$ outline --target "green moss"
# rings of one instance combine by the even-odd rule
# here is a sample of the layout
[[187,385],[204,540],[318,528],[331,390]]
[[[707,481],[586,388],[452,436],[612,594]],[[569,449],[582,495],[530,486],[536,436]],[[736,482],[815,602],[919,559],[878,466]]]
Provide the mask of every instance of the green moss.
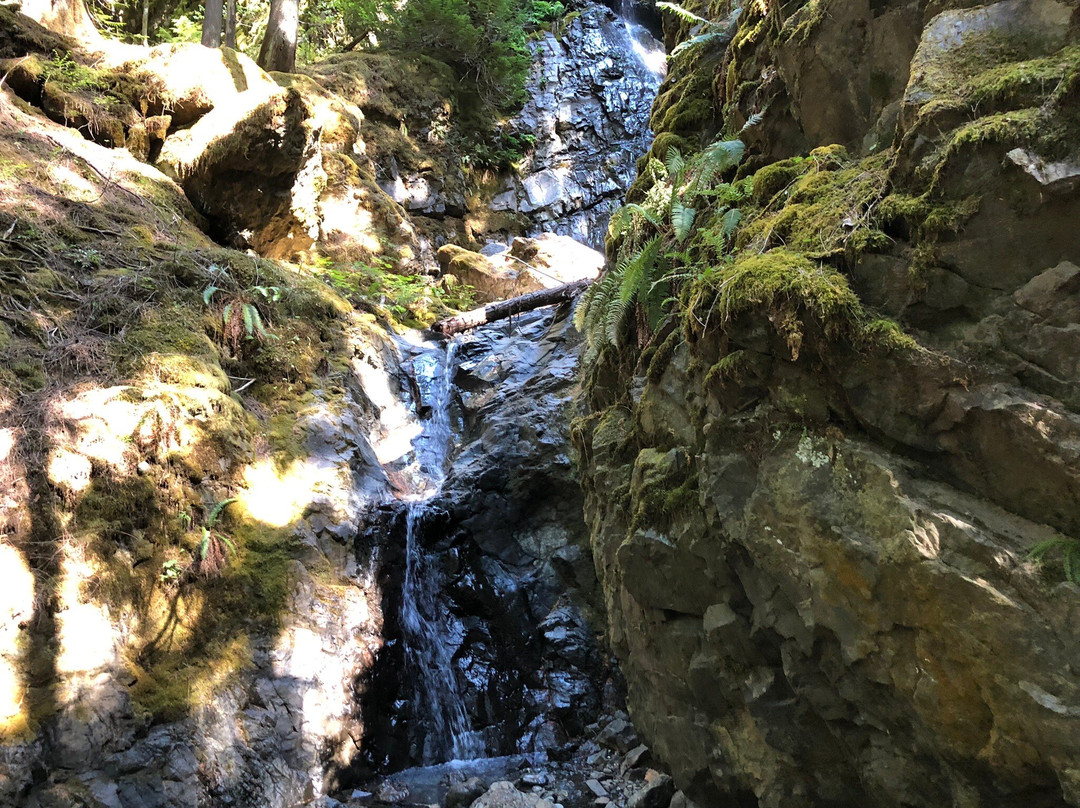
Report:
[[809,0],[785,21],[779,35],[780,41],[801,46],[805,45],[816,29],[827,16],[827,0]]
[[929,162],[932,167],[930,174],[930,191],[949,185],[945,180],[949,166],[962,156],[980,147],[992,144],[1012,146],[1022,143],[1035,143],[1044,135],[1043,126],[1045,116],[1042,110],[1034,108],[993,114],[977,119],[952,131],[948,137]]
[[706,374],[704,381],[706,388],[716,384],[721,385],[728,381],[737,381],[745,370],[749,360],[749,356],[745,350],[735,350],[725,355],[712,366]]
[[711,101],[704,98],[695,98],[668,108],[663,115],[659,124],[661,131],[672,133],[689,133],[700,129],[702,125],[711,119],[713,112]]
[[672,133],[691,138],[701,137],[702,124],[711,120],[714,114],[711,96],[711,85],[708,71],[700,69],[686,69],[680,66],[680,72],[669,79],[655,101],[650,120],[650,126],[656,133]]
[[1037,106],[1049,98],[1071,74],[1075,74],[1080,67],[1080,46],[1070,45],[1049,56],[1023,61],[995,65],[971,78],[960,90],[966,101],[981,108],[1026,107]]
[[660,132],[654,139],[651,145],[649,155],[662,161],[666,158],[670,150],[673,148],[684,154],[690,153],[692,149],[688,140],[684,137],[673,132]]
[[1038,47],[1022,34],[1009,34],[994,30],[966,33],[961,44],[943,53],[935,53],[932,59],[926,60],[917,59],[913,66],[915,86],[932,95],[963,99],[970,90],[974,79],[985,71],[997,69],[999,65],[1015,63],[1023,59]]
[[758,170],[753,176],[753,189],[752,200],[753,204],[763,207],[779,193],[784,190],[806,171],[806,157],[795,157],[770,164]]
[[760,305],[775,306],[793,303],[806,310],[823,322],[841,328],[856,321],[861,313],[861,307],[845,276],[828,265],[813,262],[804,256],[786,249],[778,249],[765,253],[742,257],[723,272],[721,286],[717,301],[721,315],[728,319],[745,310]]
[[908,334],[893,320],[886,318],[876,318],[862,325],[861,334],[864,343],[868,346],[885,350],[903,352],[919,350],[920,346],[915,339]]
[[670,332],[660,345],[656,347],[652,356],[648,358],[647,377],[652,383],[658,383],[670,363],[675,351],[684,339],[681,329],[676,328]]
[[773,200],[769,190],[786,188],[785,205],[749,216],[737,239],[737,247],[766,250],[778,244],[818,259],[849,251],[855,253],[887,244],[887,240],[876,230],[871,214],[874,204],[882,197],[888,184],[889,154],[876,155],[859,161],[851,161],[839,146],[814,150],[806,161],[796,158],[760,170],[753,178],[754,201]]
[[957,232],[966,221],[977,212],[980,202],[979,196],[971,196],[960,200],[946,199],[934,199],[931,193],[927,192],[919,196],[915,196],[896,193],[886,196],[877,207],[875,219],[884,225],[896,224],[901,221],[921,238],[934,238],[941,234]]
[[28,357],[16,360],[5,369],[16,379],[16,388],[29,392],[40,390],[45,387],[47,380],[43,367],[40,361]]
[[675,448],[665,452],[650,448],[641,451],[636,458],[632,479],[631,497],[632,516],[630,530],[642,527],[655,528],[669,523],[673,517],[697,507],[699,502],[699,485],[698,470],[692,463],[688,452],[682,448]]

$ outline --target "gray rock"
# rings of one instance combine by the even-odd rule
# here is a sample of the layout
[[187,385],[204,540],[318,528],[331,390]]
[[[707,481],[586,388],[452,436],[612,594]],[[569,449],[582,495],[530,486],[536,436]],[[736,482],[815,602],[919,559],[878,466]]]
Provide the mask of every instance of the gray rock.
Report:
[[445,808],[465,808],[470,805],[487,790],[487,785],[480,777],[471,777],[464,781],[452,784],[447,792],[445,800]]
[[617,718],[607,724],[597,737],[597,742],[601,745],[624,754],[640,743],[640,738],[635,728],[628,720]]
[[619,770],[621,775],[625,775],[627,771],[638,766],[647,764],[651,758],[650,750],[646,745],[640,744],[627,752],[620,766]]
[[[607,8],[592,4],[582,7],[580,17],[573,21],[559,39],[548,33],[531,45],[536,62],[531,83],[530,99],[512,125],[537,137],[533,153],[522,165],[520,175],[507,177],[491,206],[496,210],[521,211],[533,222],[530,233],[555,232],[602,249],[609,214],[620,205],[622,195],[634,177],[636,158],[647,150],[650,138],[648,123],[651,102],[661,78],[636,56],[636,51],[625,26]],[[659,48],[646,33],[637,33],[646,47]]]
[[626,808],[668,808],[676,791],[674,782],[670,776],[665,774],[661,774],[655,777],[643,788],[633,794],[628,803]]
[[536,795],[524,793],[516,789],[512,783],[504,781],[500,781],[495,783],[482,795],[472,803],[471,808],[553,808],[551,802]]

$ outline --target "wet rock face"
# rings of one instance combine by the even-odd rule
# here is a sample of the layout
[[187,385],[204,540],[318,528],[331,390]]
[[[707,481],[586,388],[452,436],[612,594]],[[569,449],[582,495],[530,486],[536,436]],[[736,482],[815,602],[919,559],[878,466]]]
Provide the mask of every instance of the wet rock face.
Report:
[[[444,488],[417,529],[430,563],[429,575],[437,576],[445,611],[439,618],[444,641],[452,646],[451,663],[474,731],[479,732],[488,755],[556,749],[594,720],[602,704],[608,669],[581,608],[565,596],[568,590],[588,607],[594,578],[582,551],[585,540],[580,490],[570,464],[567,412],[576,389],[577,339],[564,311],[552,322],[551,311],[526,314],[512,325],[489,327],[467,336],[459,349],[454,416],[459,425],[459,450]],[[401,510],[388,505],[383,527],[367,536],[377,547],[387,642],[364,686],[363,714],[369,716],[364,772],[400,769],[421,762],[426,717],[412,714],[411,682],[399,625],[404,517]]]
[[[689,796],[703,804],[936,806],[1080,805],[1075,757],[1080,730],[1080,690],[1076,685],[1079,591],[1057,568],[1035,569],[1027,553],[1040,540],[1080,536],[1077,357],[1075,330],[1080,246],[1068,221],[1078,215],[1075,135],[1055,141],[1045,131],[1075,132],[1075,82],[1055,96],[1031,88],[1017,72],[1049,64],[1075,75],[1076,4],[1009,1],[930,15],[906,3],[847,4],[817,18],[811,3],[789,16],[783,31],[753,39],[754,16],[734,39],[724,114],[748,113],[772,99],[750,154],[762,162],[838,141],[857,154],[890,153],[885,194],[942,205],[975,200],[943,233],[933,232],[929,209],[915,219],[876,220],[888,238],[859,254],[815,257],[842,272],[863,304],[894,318],[923,348],[867,351],[800,311],[804,340],[796,356],[774,327],[778,309],[765,304],[710,323],[673,323],[634,372],[600,366],[592,379],[579,440],[593,550],[637,728]],[[799,200],[780,191],[770,204],[796,219]],[[994,123],[1025,120],[1039,124],[975,138]],[[895,34],[888,48],[870,48],[887,30]],[[871,86],[869,68],[877,60],[881,73]]]
[[518,175],[507,178],[491,202],[493,211],[519,211],[531,222],[529,233],[552,232],[572,237],[595,248],[602,248],[608,217],[621,203],[622,196],[634,177],[636,157],[646,152],[651,135],[648,129],[649,112],[660,77],[650,72],[634,53],[630,37],[622,21],[605,7],[589,4],[560,37],[548,33],[532,47],[536,61],[528,104],[514,120],[517,127],[536,136],[536,147]]

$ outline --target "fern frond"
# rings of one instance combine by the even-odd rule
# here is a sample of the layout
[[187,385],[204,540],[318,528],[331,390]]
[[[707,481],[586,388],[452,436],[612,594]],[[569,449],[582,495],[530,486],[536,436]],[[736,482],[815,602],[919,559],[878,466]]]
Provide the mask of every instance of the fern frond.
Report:
[[270,336],[264,324],[261,316],[257,308],[251,304],[247,304],[247,308],[251,309],[251,318],[253,329],[253,335],[260,340],[267,340]]
[[684,242],[689,235],[692,229],[696,213],[696,209],[682,203],[678,198],[673,196],[671,203],[671,220],[676,240],[680,244]]
[[594,285],[596,292],[590,304],[585,320],[585,327],[584,332],[589,345],[598,349],[607,341],[607,330],[606,321],[607,313],[617,296],[620,278],[617,271],[610,271]]
[[722,219],[722,233],[725,238],[730,238],[741,221],[743,217],[742,211],[737,208],[732,208],[725,213]]
[[677,184],[686,167],[686,162],[681,153],[676,147],[672,146],[668,151],[665,162],[665,166],[669,176],[673,181]]
[[593,294],[597,284],[591,284],[574,302],[572,312],[572,322],[575,328],[580,334],[584,332],[585,321],[588,309],[589,301]]
[[681,54],[693,48],[714,42],[727,44],[725,43],[731,39],[731,34],[726,30],[719,31],[713,30],[692,37],[682,42],[673,49],[668,55],[668,59],[675,59]]
[[215,504],[207,519],[206,525],[209,530],[213,528],[224,509],[236,501],[236,498],[228,498]]
[[254,335],[254,329],[252,315],[252,311],[254,311],[254,307],[249,304],[242,304],[241,309],[241,313],[243,318],[245,338],[252,339]]
[[663,223],[656,213],[646,207],[636,203],[629,203],[624,207],[638,214],[652,225],[658,229],[663,229]]
[[633,306],[632,302],[617,299],[609,305],[605,322],[605,332],[606,342],[613,345],[617,344],[627,317]]
[[612,239],[620,238],[629,228],[633,222],[632,212],[626,205],[617,209],[610,217],[608,227],[608,237]]
[[671,12],[683,20],[690,22],[700,23],[711,26],[716,24],[691,12],[683,7],[671,2],[667,2],[667,0],[658,0],[654,6],[659,9]]
[[723,172],[738,165],[741,161],[745,153],[745,145],[740,139],[725,141],[716,141],[701,152],[695,159],[693,168],[694,172],[694,185],[701,189],[707,188]]
[[738,135],[741,135],[749,129],[757,127],[764,119],[765,114],[764,111],[755,113],[750,116],[740,130]]
[[1056,536],[1038,543],[1029,550],[1028,557],[1036,561],[1043,562],[1050,553],[1060,551],[1062,570],[1067,581],[1080,584],[1080,541],[1063,536]]

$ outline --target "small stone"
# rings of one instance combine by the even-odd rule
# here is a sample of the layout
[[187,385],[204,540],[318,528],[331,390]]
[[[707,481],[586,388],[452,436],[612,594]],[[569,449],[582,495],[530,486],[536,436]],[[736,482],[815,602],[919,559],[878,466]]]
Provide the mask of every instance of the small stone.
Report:
[[669,808],[699,808],[699,806],[688,798],[682,791],[677,791],[670,803]]
[[675,794],[675,786],[671,776],[659,774],[652,779],[647,785],[632,796],[627,804],[627,808],[667,808]]
[[137,469],[138,473],[143,475],[147,474],[151,470],[151,466],[149,462],[144,460],[137,465]]
[[606,798],[608,794],[608,792],[597,779],[587,779],[586,785],[597,797]]
[[629,751],[625,756],[619,770],[620,774],[623,775],[631,769],[643,764],[649,759],[650,751],[646,745],[640,744]]

